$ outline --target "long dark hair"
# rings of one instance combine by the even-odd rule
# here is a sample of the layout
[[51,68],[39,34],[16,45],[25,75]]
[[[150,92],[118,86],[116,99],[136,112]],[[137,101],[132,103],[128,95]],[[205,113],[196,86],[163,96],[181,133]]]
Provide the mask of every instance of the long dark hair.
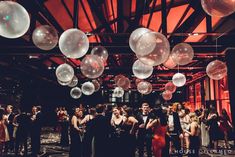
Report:
[[226,110],[224,109],[223,108],[221,114],[222,112],[222,117],[223,117],[230,121],[230,119],[228,115]]
[[153,118],[155,119],[159,118],[160,120],[160,124],[164,126],[168,125],[167,124],[167,117],[165,113],[164,113],[162,108],[161,107],[153,109],[152,114],[153,112]]

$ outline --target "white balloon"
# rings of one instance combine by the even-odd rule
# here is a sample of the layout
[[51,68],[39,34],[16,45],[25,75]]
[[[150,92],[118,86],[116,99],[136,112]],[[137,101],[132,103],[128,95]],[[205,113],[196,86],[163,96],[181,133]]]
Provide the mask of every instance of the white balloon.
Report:
[[0,4],[0,35],[7,38],[18,38],[22,36],[28,31],[30,24],[30,18],[28,13],[24,7],[17,3],[12,1],[1,1]]
[[81,97],[82,96],[82,92],[80,88],[79,87],[75,87],[71,89],[70,94],[72,98],[77,99]]
[[224,62],[217,60],[215,60],[211,62],[207,65],[206,70],[206,72],[209,77],[214,80],[219,80],[223,78],[227,75],[227,66]]
[[95,91],[95,87],[93,83],[91,82],[84,82],[86,83],[82,84],[82,93],[85,95],[92,95]]
[[180,43],[173,47],[171,54],[171,57],[174,63],[181,65],[185,65],[190,63],[192,60],[194,56],[194,51],[191,45],[190,45],[186,43]]
[[153,67],[148,65],[146,65],[140,61],[138,60],[136,60],[133,65],[132,68],[133,73],[137,78],[141,79],[145,79],[151,76],[153,72]]
[[56,30],[52,27],[48,25],[44,25],[37,27],[34,31],[32,37],[33,43],[39,48],[43,50],[50,50],[52,49],[57,45],[58,41],[58,34]]
[[72,81],[64,82],[63,82],[57,79],[57,81],[60,85],[65,86],[69,85],[71,82]]
[[146,28],[139,28],[135,30],[131,33],[129,40],[129,45],[133,52],[134,50],[135,54],[137,49],[136,46],[138,41],[141,36],[147,32],[148,32],[152,31]]
[[78,83],[78,78],[75,76],[74,76],[70,83],[67,85],[70,87],[75,87]]
[[103,61],[106,61],[108,58],[108,52],[106,48],[102,46],[97,46],[93,48],[91,52],[92,55],[96,55],[100,57]]
[[69,65],[65,63],[60,65],[59,65],[56,70],[56,75],[58,80],[62,82],[70,82],[74,76],[74,68],[73,70],[72,66]]
[[180,73],[176,73],[176,75],[175,73],[172,79],[173,84],[178,87],[180,87],[184,86],[186,82],[186,78],[184,74]]
[[61,51],[66,57],[76,59],[76,58],[80,58],[84,56],[87,52],[89,48],[89,41],[85,33],[77,29],[69,29],[62,33],[61,37],[60,35],[59,43],[59,47]]
[[124,91],[121,87],[117,87],[115,88],[113,93],[115,97],[119,97],[117,98],[123,97],[124,93]]

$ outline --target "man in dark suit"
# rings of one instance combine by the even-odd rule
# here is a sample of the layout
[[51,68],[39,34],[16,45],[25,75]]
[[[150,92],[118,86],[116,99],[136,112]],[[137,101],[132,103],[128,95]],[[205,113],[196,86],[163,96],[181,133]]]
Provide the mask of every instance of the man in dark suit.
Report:
[[14,151],[14,137],[13,139],[14,127],[13,122],[15,114],[14,116],[13,111],[13,106],[11,105],[7,105],[6,110],[6,124],[9,136],[9,140],[10,139],[6,144],[5,150],[6,154],[9,150],[12,152]]
[[91,128],[92,132],[92,136],[94,139],[94,157],[110,157],[109,152],[109,144],[110,126],[110,121],[106,119],[110,118],[106,116],[104,116],[104,105],[98,104],[96,107],[96,116],[93,121]]
[[150,113],[150,108],[148,103],[144,103],[142,104],[141,113],[137,115],[137,119],[139,124],[139,128],[137,140],[138,144],[138,149],[139,157],[143,157],[144,153],[144,148],[146,142],[147,156],[148,157],[152,157],[152,148],[151,150],[152,144],[152,130],[150,129],[146,129],[146,126],[148,122],[151,117],[149,111]]
[[41,132],[42,122],[41,107],[39,106],[33,106],[32,110],[31,121],[31,138],[32,152],[33,156],[38,156],[40,152],[40,140]]
[[182,149],[181,151],[181,147],[180,138],[184,137],[183,136],[183,131],[181,127],[179,116],[177,110],[178,112],[178,103],[174,103],[176,104],[173,104],[171,113],[170,114],[168,120],[170,134],[173,145],[175,148],[175,152],[173,152],[177,157],[181,157],[183,153]]

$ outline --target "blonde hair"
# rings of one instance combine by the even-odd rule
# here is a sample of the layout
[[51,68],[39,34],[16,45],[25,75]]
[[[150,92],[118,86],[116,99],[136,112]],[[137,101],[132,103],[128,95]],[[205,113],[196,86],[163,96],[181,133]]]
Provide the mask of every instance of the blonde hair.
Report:
[[199,119],[196,114],[197,113],[193,112],[189,114],[190,119],[192,122],[196,122],[199,123]]

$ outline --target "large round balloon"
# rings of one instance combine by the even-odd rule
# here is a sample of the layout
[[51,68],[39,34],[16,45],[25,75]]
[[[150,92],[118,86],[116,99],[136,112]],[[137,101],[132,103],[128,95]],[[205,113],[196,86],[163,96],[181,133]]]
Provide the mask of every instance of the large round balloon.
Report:
[[139,28],[135,30],[131,33],[129,40],[129,45],[133,52],[134,51],[136,54],[137,52],[137,48],[136,48],[138,40],[139,40],[141,36],[147,32],[151,32],[152,31],[146,28]]
[[77,99],[81,97],[82,96],[82,92],[80,88],[79,87],[75,87],[71,89],[70,94],[72,98]]
[[120,98],[121,96],[122,98],[124,94],[124,90],[120,87],[116,87],[113,92],[114,96]]
[[0,4],[0,35],[7,38],[18,38],[22,36],[28,31],[30,24],[30,18],[28,13],[24,7],[17,3],[12,1],[1,1]]
[[227,16],[231,14],[235,11],[235,1],[233,0],[201,0],[202,7],[207,14],[211,16],[223,17]]
[[133,73],[137,78],[141,79],[145,79],[151,76],[153,72],[153,67],[145,64],[141,62],[138,60],[136,60],[133,65],[132,68]]
[[125,90],[128,90],[130,88],[131,84],[130,80],[128,80],[130,79],[126,77],[122,78],[124,77],[120,78],[117,82],[117,86],[120,87],[121,87]]
[[71,82],[72,81],[64,82],[63,82],[58,79],[57,78],[57,82],[61,85],[64,86],[68,86]]
[[152,91],[152,84],[146,81],[141,81],[143,82],[138,83],[137,88],[138,91],[142,94],[146,95],[151,93]]
[[174,76],[172,77],[172,81],[175,86],[180,87],[184,86],[186,82],[186,78],[184,74],[180,73],[178,73],[174,74]]
[[102,59],[100,58],[96,55],[86,55],[86,57],[84,57],[82,61],[80,66],[82,74],[88,78],[97,78],[102,75],[102,74],[104,70],[104,65]]
[[121,74],[118,74],[120,75],[116,75],[114,78],[114,81],[116,85],[117,85],[117,84],[119,80],[119,79],[124,78],[125,78],[125,76]]
[[163,99],[167,101],[172,99],[172,93],[168,91],[164,91],[162,94]]
[[95,92],[97,92],[100,88],[100,83],[96,80],[92,80],[93,85],[94,83],[95,88]]
[[70,87],[75,87],[78,83],[78,78],[75,76],[74,76],[71,81],[68,85]]
[[72,28],[74,29],[69,29],[62,33],[59,40],[59,47],[61,51],[66,57],[70,58],[74,58],[74,59],[83,57],[87,52],[89,48],[89,41],[85,33],[77,29]]
[[138,59],[143,63],[147,65],[154,66],[155,66],[159,65],[163,63],[167,60],[170,53],[170,45],[167,39],[163,34],[155,32],[149,32],[142,35],[137,44],[137,45],[141,47],[142,44],[145,44],[154,45],[154,48],[146,55],[141,55],[137,54]]
[[100,57],[103,61],[106,61],[108,58],[108,52],[106,48],[102,46],[97,46],[93,48],[91,52],[92,55],[96,55]]
[[207,65],[206,72],[209,77],[214,80],[219,80],[223,78],[227,75],[227,67],[225,63],[221,61],[217,60],[215,60],[211,62]]
[[170,91],[168,92],[174,93],[175,92],[177,87],[171,82],[168,82],[165,86],[165,91]]
[[69,65],[65,63],[60,65],[59,65],[56,70],[56,73],[57,79],[61,81],[62,82],[70,82],[74,76],[74,69]]
[[57,45],[58,41],[58,34],[56,30],[52,27],[48,25],[44,25],[37,27],[34,31],[32,37],[33,43],[39,48],[43,50],[50,50],[52,49]]
[[191,45],[190,45],[186,43],[181,43],[174,46],[174,47],[171,53],[172,60],[177,64],[181,65],[185,65],[191,62],[194,56],[194,51]]
[[86,83],[82,84],[82,93],[85,95],[92,95],[95,91],[95,87],[93,83],[91,82],[84,82]]
[[164,66],[170,69],[172,69],[176,67],[177,65],[172,59],[171,55],[170,54],[166,62],[163,63]]

